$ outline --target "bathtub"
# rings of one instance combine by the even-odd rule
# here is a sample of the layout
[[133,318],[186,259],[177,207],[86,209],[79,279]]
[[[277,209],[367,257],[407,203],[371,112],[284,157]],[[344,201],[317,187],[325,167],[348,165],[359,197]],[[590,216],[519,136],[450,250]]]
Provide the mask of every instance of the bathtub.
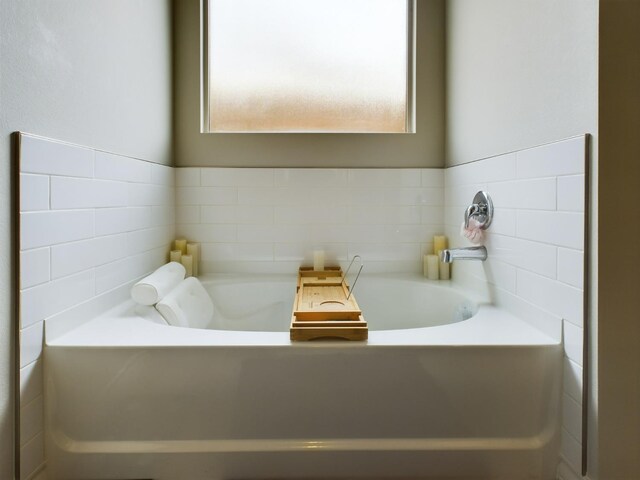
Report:
[[48,468],[53,478],[86,479],[203,479],[344,478],[553,479],[557,460],[562,345],[520,319],[447,286],[412,275],[364,276],[354,290],[371,331],[367,342],[325,341],[291,343],[288,332],[296,280],[293,276],[226,276],[203,279],[217,309],[210,330],[168,327],[154,310],[137,308],[129,301],[75,328],[47,324],[45,355],[46,429]]

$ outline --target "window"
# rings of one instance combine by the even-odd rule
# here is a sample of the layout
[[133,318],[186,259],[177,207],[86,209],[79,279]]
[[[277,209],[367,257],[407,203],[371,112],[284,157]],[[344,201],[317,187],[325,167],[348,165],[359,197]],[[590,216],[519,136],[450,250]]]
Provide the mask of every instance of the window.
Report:
[[208,0],[207,25],[205,43],[205,130],[212,132],[333,132],[404,133],[413,131],[413,1],[395,0]]

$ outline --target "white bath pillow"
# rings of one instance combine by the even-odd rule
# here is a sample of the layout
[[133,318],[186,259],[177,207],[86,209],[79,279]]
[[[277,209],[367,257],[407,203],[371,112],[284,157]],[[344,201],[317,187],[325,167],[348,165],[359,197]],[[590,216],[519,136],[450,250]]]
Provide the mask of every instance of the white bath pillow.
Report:
[[214,306],[209,295],[197,278],[193,277],[189,277],[183,281],[168,294],[161,301],[157,303],[156,308],[169,324],[174,326],[196,328],[207,328],[210,324],[212,320],[214,311]]
[[171,262],[160,267],[154,272],[141,280],[134,285],[131,290],[131,295],[134,301],[143,305],[153,305],[157,303],[184,279],[186,272],[185,267],[181,264],[177,262]]

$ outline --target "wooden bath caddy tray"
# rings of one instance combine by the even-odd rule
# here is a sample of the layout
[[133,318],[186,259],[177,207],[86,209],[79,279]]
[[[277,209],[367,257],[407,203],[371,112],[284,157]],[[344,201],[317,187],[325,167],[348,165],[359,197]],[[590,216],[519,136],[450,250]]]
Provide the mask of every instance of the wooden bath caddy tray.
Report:
[[365,320],[353,294],[349,298],[349,287],[343,279],[343,275],[340,267],[328,267],[322,271],[315,271],[309,267],[301,267],[299,271],[296,297],[294,302],[292,318],[290,329],[290,340],[295,341],[303,341],[324,338],[336,338],[350,340],[366,340],[368,336],[368,326]]

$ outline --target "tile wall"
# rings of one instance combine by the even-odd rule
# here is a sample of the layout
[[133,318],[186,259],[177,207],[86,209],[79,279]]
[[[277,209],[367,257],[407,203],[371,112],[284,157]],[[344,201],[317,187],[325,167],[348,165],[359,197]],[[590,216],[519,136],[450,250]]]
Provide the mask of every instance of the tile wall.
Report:
[[583,339],[585,168],[586,137],[580,136],[563,141],[445,169],[445,214],[446,230],[455,247],[469,245],[458,233],[462,222],[464,210],[478,190],[485,190],[491,195],[495,208],[495,219],[486,236],[488,259],[485,263],[459,262],[454,264],[453,277],[456,281],[471,286],[488,284],[488,293],[496,304],[504,307],[556,338],[563,336],[565,349],[562,412],[561,450],[564,464],[561,468],[581,472],[581,450]]
[[494,223],[487,233],[488,262],[459,262],[453,265],[453,280],[471,288],[487,285],[483,293],[544,331],[565,341],[562,444],[563,470],[580,470],[582,380],[585,136],[445,169],[345,169],[173,168],[23,134],[21,173],[21,296],[22,314],[20,356],[22,478],[28,478],[43,463],[41,354],[44,319],[76,311],[80,322],[87,311],[108,306],[116,291],[126,296],[131,283],[165,261],[170,241],[176,234],[202,243],[202,272],[295,272],[300,264],[311,264],[313,249],[324,248],[328,263],[346,264],[355,253],[363,256],[368,272],[421,272],[423,254],[432,250],[431,236],[446,231],[453,247],[466,244],[458,234],[463,212],[478,189],[490,192],[496,208]]
[[325,249],[327,264],[345,263],[357,253],[366,259],[366,271],[422,271],[422,253],[432,248],[430,238],[443,231],[443,214],[444,196],[442,169],[356,169],[250,168],[176,168],[176,234],[202,242],[202,272],[233,271],[295,273],[300,264],[312,264],[313,249]]
[[131,283],[165,262],[170,242],[174,238],[175,206],[174,172],[172,168],[136,159],[29,135],[22,134],[20,144],[20,317],[20,423],[21,479],[29,479],[41,469],[44,461],[42,361],[43,321],[79,306],[99,308],[106,303],[100,300],[119,289],[127,292]]

